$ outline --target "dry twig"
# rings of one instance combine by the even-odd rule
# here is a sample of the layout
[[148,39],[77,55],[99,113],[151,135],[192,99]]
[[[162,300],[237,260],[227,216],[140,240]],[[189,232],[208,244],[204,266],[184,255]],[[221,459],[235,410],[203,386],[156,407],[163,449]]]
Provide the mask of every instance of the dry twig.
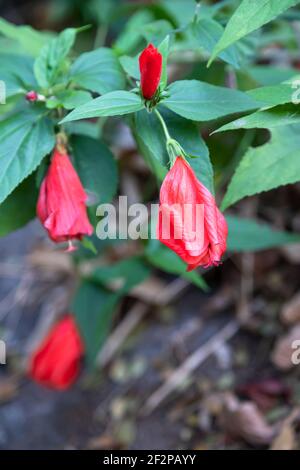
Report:
[[[145,316],[150,306],[138,301],[125,317],[123,321],[119,324],[108,338],[97,359],[97,364],[102,367],[107,366],[117,352],[128,337]],[[180,277],[166,286],[160,293],[153,297],[155,301],[155,305],[163,306],[169,303],[177,297],[190,283]]]
[[161,386],[149,397],[143,410],[144,414],[148,414],[158,407],[166,398],[171,393],[187,379],[191,373],[197,369],[208,357],[227,341],[233,337],[239,329],[240,325],[236,320],[231,320],[227,325],[212,338],[209,339],[206,343],[202,345],[184,361],[182,365],[174,371],[162,386]]

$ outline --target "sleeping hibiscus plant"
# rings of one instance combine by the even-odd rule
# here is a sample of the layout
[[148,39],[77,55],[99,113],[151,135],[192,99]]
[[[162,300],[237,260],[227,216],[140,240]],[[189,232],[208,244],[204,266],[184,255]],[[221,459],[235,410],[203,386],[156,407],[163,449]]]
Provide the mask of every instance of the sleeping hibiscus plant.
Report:
[[[297,235],[274,231],[271,227],[227,213],[227,208],[247,196],[300,180],[297,115],[290,81],[295,71],[269,76],[256,63],[254,33],[259,27],[264,36],[264,26],[297,1],[266,2],[266,13],[253,23],[257,1],[243,0],[236,10],[224,7],[222,3],[201,8],[196,1],[187,0],[184,9],[178,7],[183,2],[159,2],[161,6],[136,4],[131,10],[132,16],[118,36],[113,13],[107,19],[110,47],[99,47],[77,54],[76,43],[85,28],[68,28],[58,34],[41,32],[0,19],[0,78],[1,82],[0,129],[0,235],[4,236],[21,227],[37,216],[42,230],[58,252],[66,252],[74,261],[77,288],[69,308],[32,354],[29,367],[30,376],[44,385],[60,389],[68,387],[78,377],[83,357],[88,364],[93,365],[110,329],[117,306],[133,287],[147,278],[153,267],[184,277],[201,289],[207,288],[204,278],[207,268],[222,269],[221,263],[234,251],[253,251],[299,240]],[[153,236],[140,236],[138,254],[109,263],[102,261],[105,247],[130,241],[130,236],[101,237],[99,225],[105,218],[98,205],[118,204],[117,195],[122,196],[124,185],[118,185],[128,153],[118,150],[125,129],[129,130],[136,149],[135,162],[143,158],[148,169],[139,173],[144,186],[143,202],[156,204],[158,208]],[[208,146],[213,132],[266,127],[271,129],[270,143],[247,149],[251,142],[246,131],[232,158],[225,155],[222,142],[214,153],[215,178]],[[88,273],[79,267],[93,256],[100,259]],[[124,282],[117,290],[109,286],[121,278]],[[239,29],[239,20],[242,14],[247,27]],[[283,157],[289,150],[290,158],[283,164]],[[241,160],[229,184],[235,164]]]

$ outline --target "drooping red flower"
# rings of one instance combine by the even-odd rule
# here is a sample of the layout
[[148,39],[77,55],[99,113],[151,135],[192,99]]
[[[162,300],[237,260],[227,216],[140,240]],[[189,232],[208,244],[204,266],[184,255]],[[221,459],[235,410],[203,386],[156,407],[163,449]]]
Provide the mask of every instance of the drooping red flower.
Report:
[[87,197],[80,180],[75,170],[67,153],[56,148],[54,152],[48,172],[41,185],[37,208],[37,213],[38,217],[48,232],[51,239],[55,242],[71,241],[73,239],[81,239],[85,235],[92,235],[93,229],[87,217],[86,203]]
[[151,43],[143,51],[139,57],[139,61],[141,80],[141,87],[142,93],[144,98],[149,100],[153,97],[156,92],[160,82],[162,70],[162,56],[158,50]]
[[177,157],[174,164],[162,184],[160,192],[160,207],[158,229],[159,240],[179,255],[188,266],[187,270],[190,271],[199,266],[207,267],[219,264],[226,249],[226,242],[228,231],[226,220],[216,205],[214,197],[204,185],[199,181],[190,165],[181,157]]
[[63,319],[56,324],[48,334],[42,343],[32,355],[29,365],[29,374],[32,379],[41,384],[48,387],[60,390],[64,390],[73,384],[79,374],[80,368],[80,364],[84,351],[84,347],[79,333],[72,315],[66,315]]

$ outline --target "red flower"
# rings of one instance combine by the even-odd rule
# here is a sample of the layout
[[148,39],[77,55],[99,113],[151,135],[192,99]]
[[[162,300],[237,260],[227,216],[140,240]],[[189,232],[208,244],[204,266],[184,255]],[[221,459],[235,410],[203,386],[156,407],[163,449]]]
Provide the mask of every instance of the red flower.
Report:
[[80,180],[66,152],[62,153],[56,148],[54,152],[48,172],[41,186],[37,207],[37,215],[41,222],[47,230],[51,239],[55,242],[69,241],[73,239],[81,239],[85,235],[92,235],[93,229],[88,219],[85,202],[87,197]]
[[153,97],[156,92],[159,85],[162,71],[162,56],[156,48],[150,43],[142,52],[139,58],[139,62],[141,78],[141,87],[142,93],[144,98],[149,100]]
[[80,367],[80,362],[83,355],[84,348],[76,324],[71,315],[68,315],[54,326],[42,343],[34,353],[30,359],[29,374],[35,381],[51,388],[62,390],[68,388],[76,379],[79,373]]
[[175,163],[164,180],[160,192],[160,206],[158,230],[159,240],[179,255],[188,265],[188,271],[192,270],[199,266],[206,267],[219,264],[222,256],[226,249],[226,240],[228,231],[226,221],[216,205],[214,197],[203,184],[199,181],[190,165],[181,157],[177,157]]

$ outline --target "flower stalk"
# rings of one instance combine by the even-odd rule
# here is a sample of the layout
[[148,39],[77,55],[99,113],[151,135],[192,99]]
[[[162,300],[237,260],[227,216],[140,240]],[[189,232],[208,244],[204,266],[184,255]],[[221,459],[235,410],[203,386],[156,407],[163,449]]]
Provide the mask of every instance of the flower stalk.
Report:
[[170,158],[170,167],[172,167],[175,162],[177,156],[181,155],[184,159],[188,156],[184,150],[180,144],[174,139],[170,136],[167,126],[162,116],[159,111],[156,109],[154,111],[160,122],[166,139],[166,147],[168,154]]

